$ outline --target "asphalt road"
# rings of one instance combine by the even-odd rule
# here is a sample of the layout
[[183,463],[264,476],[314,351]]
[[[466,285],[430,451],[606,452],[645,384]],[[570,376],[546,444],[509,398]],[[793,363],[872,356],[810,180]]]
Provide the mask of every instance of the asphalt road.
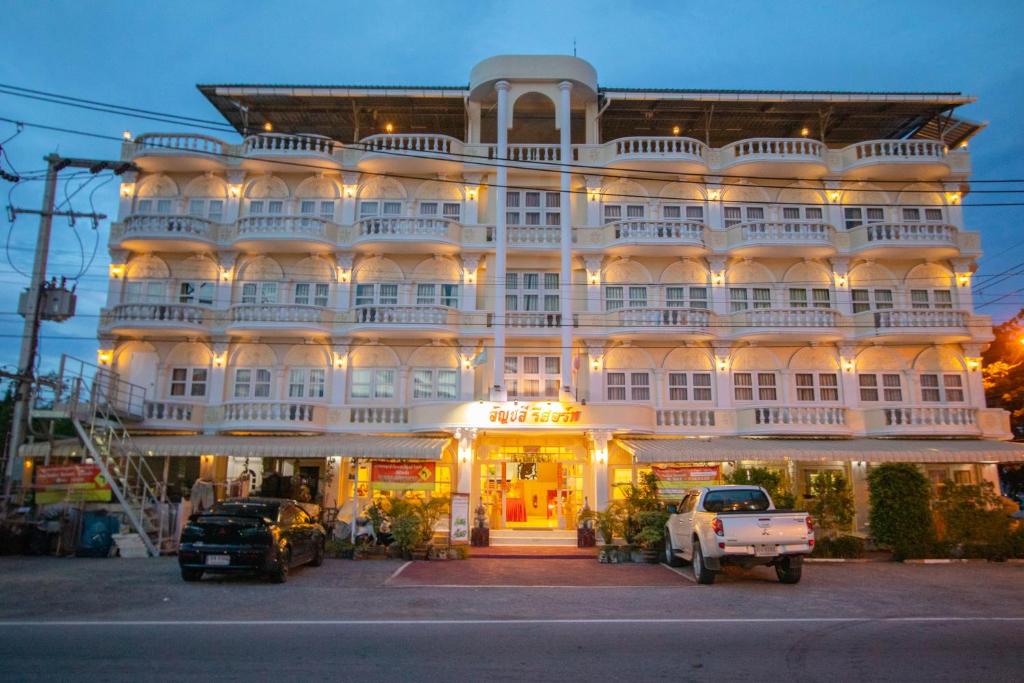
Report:
[[[552,574],[544,587],[438,586],[395,581],[401,562],[328,562],[321,568],[296,571],[285,587],[238,577],[186,585],[177,578],[173,560],[55,560],[44,558],[0,558],[0,678],[11,680],[245,679],[420,680],[695,680],[713,677],[755,680],[1021,680],[1024,667],[1024,566],[980,564],[909,567],[889,564],[808,566],[800,586],[782,586],[761,570],[724,576],[712,587],[697,586],[681,577],[671,585],[560,587],[557,569],[532,568]],[[595,571],[614,572],[617,568],[592,564]],[[650,572],[670,572],[662,566],[650,566]]]

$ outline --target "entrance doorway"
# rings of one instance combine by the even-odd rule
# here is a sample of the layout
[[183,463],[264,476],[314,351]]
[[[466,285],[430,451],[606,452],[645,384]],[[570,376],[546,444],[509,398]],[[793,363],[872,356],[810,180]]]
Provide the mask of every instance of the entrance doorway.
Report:
[[578,461],[577,449],[561,446],[509,446],[495,449],[488,460],[479,463],[481,501],[485,507],[491,529],[550,530],[575,528],[576,517],[583,504],[584,462]]

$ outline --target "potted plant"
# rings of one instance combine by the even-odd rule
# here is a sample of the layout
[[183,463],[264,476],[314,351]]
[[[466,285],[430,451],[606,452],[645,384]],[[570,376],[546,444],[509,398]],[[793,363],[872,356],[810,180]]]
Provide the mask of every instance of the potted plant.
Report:
[[649,563],[658,563],[663,546],[665,529],[668,518],[668,513],[662,510],[653,510],[640,513],[638,517],[639,530],[635,538],[641,550],[642,561]]

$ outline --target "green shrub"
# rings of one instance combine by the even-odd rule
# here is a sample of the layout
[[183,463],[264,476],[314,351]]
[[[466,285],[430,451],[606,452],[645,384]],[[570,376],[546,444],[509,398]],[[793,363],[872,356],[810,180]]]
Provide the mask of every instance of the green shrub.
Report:
[[820,473],[814,480],[812,487],[814,498],[809,510],[815,520],[816,538],[819,542],[824,539],[833,538],[850,531],[855,516],[853,494],[845,476],[840,472],[827,470]]
[[871,469],[868,476],[870,508],[870,528],[875,541],[879,546],[893,549],[894,560],[927,557],[934,542],[935,536],[930,509],[930,483],[915,465],[900,463],[886,463]]
[[639,513],[638,518],[639,531],[636,536],[636,542],[643,550],[658,550],[663,547],[665,528],[669,515],[666,511],[654,510]]
[[788,489],[787,478],[784,472],[780,470],[756,467],[737,469],[725,476],[725,481],[730,484],[757,486],[763,487],[769,494],[777,508],[784,509],[792,509],[795,505],[795,497]]
[[863,557],[865,550],[865,542],[862,538],[848,534],[834,537],[826,537],[816,541],[812,556],[818,558],[832,558],[853,559]]
[[1008,538],[1009,556],[1015,558],[1020,558],[1024,559],[1024,524],[1017,524],[1019,525],[1011,531]]
[[643,474],[637,485],[627,485],[620,487],[624,498],[609,505],[609,511],[614,511],[619,519],[619,530],[627,543],[631,544],[636,542],[641,529],[640,515],[646,512],[661,510],[663,506],[658,493],[658,477],[653,473]]
[[1006,559],[1013,551],[1010,537],[1011,521],[1002,507],[991,483],[973,484],[956,484],[948,480],[941,488],[935,504],[939,537],[949,545],[950,552],[957,557],[995,559]]
[[326,557],[352,559],[355,548],[350,541],[341,539],[330,538],[325,541],[324,551]]

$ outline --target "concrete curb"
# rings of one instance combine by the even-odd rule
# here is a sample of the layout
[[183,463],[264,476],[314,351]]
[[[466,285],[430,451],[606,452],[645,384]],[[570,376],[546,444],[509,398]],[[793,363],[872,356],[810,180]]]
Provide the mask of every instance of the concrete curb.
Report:
[[855,563],[859,564],[870,563],[877,563],[888,562],[888,560],[863,558],[805,558],[804,563],[819,563],[823,564],[844,563]]

